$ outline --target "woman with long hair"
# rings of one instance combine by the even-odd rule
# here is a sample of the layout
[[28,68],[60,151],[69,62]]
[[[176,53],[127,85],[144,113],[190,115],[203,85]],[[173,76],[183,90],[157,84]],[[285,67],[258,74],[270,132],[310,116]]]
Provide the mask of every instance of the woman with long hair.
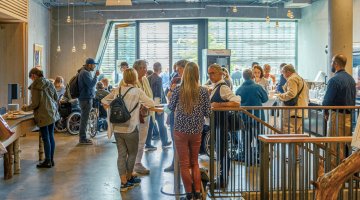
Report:
[[[199,85],[199,69],[196,63],[190,61],[185,67],[180,85],[175,87],[172,93],[168,107],[171,111],[175,112],[174,136],[175,146],[177,152],[179,156],[179,160],[181,175],[184,185],[186,193],[186,197],[181,199],[201,199],[200,191],[201,183],[200,173],[198,161],[198,156],[201,143],[201,134],[205,120],[204,117],[210,117],[210,99],[206,88]],[[194,192],[192,186],[194,186]]]
[[118,88],[114,88],[110,94],[105,97],[100,101],[107,106],[111,104],[114,99],[119,98],[118,95],[121,94],[127,108],[131,115],[131,117],[128,122],[122,123],[113,123],[111,127],[110,127],[114,133],[115,138],[117,146],[118,154],[117,164],[118,166],[118,172],[121,180],[121,184],[120,191],[123,192],[129,189],[133,188],[134,185],[140,185],[141,180],[132,174],[134,167],[136,158],[138,151],[140,123],[139,115],[140,109],[140,103],[148,107],[154,107],[155,104],[153,100],[147,96],[145,92],[139,88],[135,87],[138,81],[138,74],[136,70],[132,68],[128,68],[123,73],[123,78],[121,84]]

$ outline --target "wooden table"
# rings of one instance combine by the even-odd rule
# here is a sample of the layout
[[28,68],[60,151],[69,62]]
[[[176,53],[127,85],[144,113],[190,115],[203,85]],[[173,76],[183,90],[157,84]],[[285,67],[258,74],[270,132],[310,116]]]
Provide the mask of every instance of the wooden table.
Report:
[[[30,115],[17,119],[10,120],[6,120],[10,128],[14,130],[15,132],[11,137],[4,141],[2,141],[2,143],[6,148],[8,152],[4,155],[4,180],[11,179],[13,175],[13,173],[18,174],[20,173],[20,146],[19,137],[25,133],[29,131],[32,131],[35,127],[35,123],[33,119],[33,115]],[[13,172],[13,167],[14,167],[14,171]]]

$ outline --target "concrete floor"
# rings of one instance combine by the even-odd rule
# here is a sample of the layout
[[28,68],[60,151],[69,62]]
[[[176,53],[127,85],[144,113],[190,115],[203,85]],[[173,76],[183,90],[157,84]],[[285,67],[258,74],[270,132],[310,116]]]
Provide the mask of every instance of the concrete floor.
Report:
[[[119,192],[120,184],[116,163],[117,157],[117,153],[116,146],[107,137],[105,132],[94,138],[95,145],[78,146],[78,136],[73,136],[63,133],[56,133],[56,152],[55,159],[56,167],[49,169],[37,169],[36,165],[38,162],[38,133],[28,133],[26,137],[21,137],[21,174],[15,176],[10,180],[6,180],[0,179],[0,200],[11,199],[11,200],[26,199],[36,200],[45,199],[59,199],[114,200],[118,199],[129,200],[144,200],[148,199],[155,200],[175,199],[176,197],[165,195],[161,192],[161,188],[165,185],[169,185],[173,184],[173,173],[164,173],[162,170],[170,164],[173,152],[171,147],[162,151],[160,141],[156,141],[155,145],[158,146],[158,150],[150,152],[145,152],[143,159],[144,165],[149,167],[151,171],[150,175],[141,177],[142,181],[141,185],[124,193]],[[3,177],[3,160],[0,158],[0,176]]]

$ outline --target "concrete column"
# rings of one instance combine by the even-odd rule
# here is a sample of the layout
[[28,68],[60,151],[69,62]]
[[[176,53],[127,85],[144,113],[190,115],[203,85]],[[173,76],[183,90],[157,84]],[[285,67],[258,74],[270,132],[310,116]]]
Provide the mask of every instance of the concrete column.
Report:
[[[342,54],[346,56],[347,60],[346,71],[350,74],[352,74],[352,63],[353,63],[352,59],[353,39],[353,0],[329,0],[328,8],[329,10],[329,55],[329,63],[331,63],[331,59],[334,55],[338,54]],[[331,66],[328,66],[329,71]]]

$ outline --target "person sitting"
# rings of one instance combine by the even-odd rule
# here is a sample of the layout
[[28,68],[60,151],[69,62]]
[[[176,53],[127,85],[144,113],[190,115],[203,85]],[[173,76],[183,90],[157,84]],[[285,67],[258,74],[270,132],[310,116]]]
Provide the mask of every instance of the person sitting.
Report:
[[109,84],[109,79],[105,78],[101,79],[101,81],[103,84],[105,90],[109,92],[111,92],[112,88],[112,85]]
[[101,100],[105,97],[110,93],[109,91],[105,90],[104,86],[102,82],[98,82],[96,85],[96,89],[95,98],[94,104],[98,104],[94,106],[99,109],[99,117],[101,118],[105,118],[107,117],[107,113],[105,109],[101,103]]
[[59,76],[58,75],[55,79],[54,84],[57,94],[59,98],[59,99],[64,95],[65,91],[64,81],[63,77]]

